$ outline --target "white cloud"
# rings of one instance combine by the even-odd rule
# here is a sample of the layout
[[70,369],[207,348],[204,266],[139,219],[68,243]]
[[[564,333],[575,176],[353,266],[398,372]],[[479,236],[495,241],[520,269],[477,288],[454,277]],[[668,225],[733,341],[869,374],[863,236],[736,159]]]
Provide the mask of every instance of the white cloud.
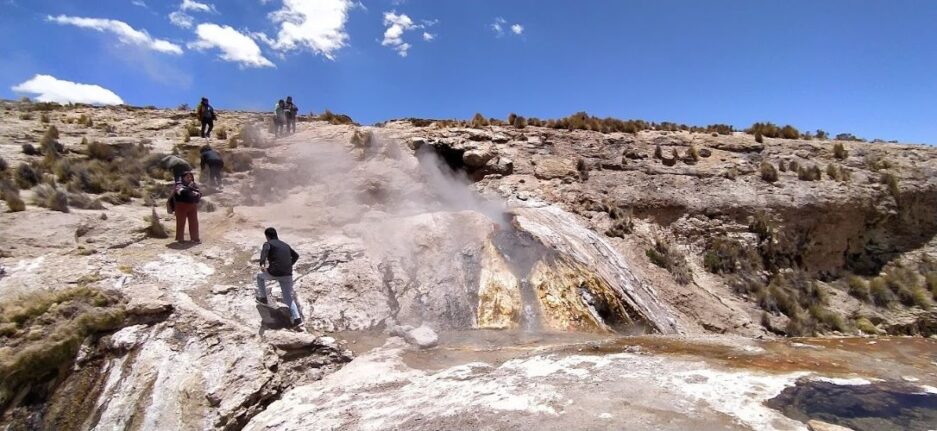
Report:
[[70,103],[81,103],[107,105],[116,105],[124,103],[122,99],[112,91],[97,85],[83,84],[58,79],[49,75],[37,74],[31,79],[11,88],[13,92],[29,94],[38,94],[36,100],[43,102]]
[[217,12],[214,5],[210,4],[203,3],[193,0],[183,0],[179,8],[180,11],[201,12],[210,13]]
[[132,5],[140,7],[147,8],[147,6],[144,0],[132,0],[131,3]]
[[347,45],[348,35],[345,31],[345,25],[348,19],[349,10],[357,5],[350,0],[283,0],[283,8],[268,14],[269,19],[280,27],[271,47],[281,53],[305,48],[316,54],[320,54],[330,59],[334,59],[336,52]]
[[496,17],[494,22],[491,26],[492,30],[499,36],[503,35],[504,34],[503,25],[507,24],[507,22],[504,18],[500,17]]
[[226,61],[238,63],[241,67],[258,68],[275,66],[271,61],[264,57],[257,43],[247,35],[241,33],[229,26],[220,26],[216,24],[204,23],[196,26],[197,41],[188,44],[189,49],[204,50],[216,48],[221,51],[220,58]]
[[436,35],[424,31],[422,36],[424,41],[431,41],[435,39]]
[[109,19],[74,17],[63,15],[56,16],[58,17],[47,16],[47,21],[55,22],[62,25],[70,25],[95,30],[101,32],[108,32],[116,35],[119,41],[126,44],[131,44],[151,49],[159,52],[173,54],[182,54],[183,51],[181,47],[165,40],[157,39],[152,38],[145,30],[138,30],[121,21]]
[[493,22],[490,26],[492,30],[498,38],[504,36],[507,27],[514,35],[521,35],[524,30],[524,26],[520,24],[516,23],[508,26],[508,21],[501,17],[496,17]]
[[390,47],[396,50],[401,57],[406,57],[411,44],[404,42],[402,37],[404,32],[415,27],[414,23],[407,15],[403,14],[399,15],[393,12],[385,12],[384,17],[384,25],[388,26],[384,34],[382,45]]
[[175,11],[169,14],[170,23],[179,27],[187,29],[192,27],[194,23],[194,18],[191,16],[181,11]]

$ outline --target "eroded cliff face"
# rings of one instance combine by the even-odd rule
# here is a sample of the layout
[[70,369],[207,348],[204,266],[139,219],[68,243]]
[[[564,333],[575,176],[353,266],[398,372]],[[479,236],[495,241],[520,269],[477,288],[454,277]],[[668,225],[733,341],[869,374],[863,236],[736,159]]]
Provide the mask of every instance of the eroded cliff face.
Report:
[[[400,121],[370,128],[301,121],[298,134],[277,141],[259,130],[251,144],[213,141],[224,153],[250,161],[248,169],[227,175],[224,190],[205,189],[213,208],[201,212],[202,245],[167,249],[165,240],[147,238],[141,231],[166,185],[164,178],[146,178],[141,186],[155,195],[105,203],[105,209],[55,212],[29,204],[24,212],[3,212],[0,225],[0,299],[15,302],[19,293],[62,290],[74,285],[121,292],[131,312],[152,317],[88,333],[77,356],[61,358],[60,367],[5,401],[2,424],[31,428],[84,429],[229,429],[274,427],[279,416],[299,428],[308,405],[292,410],[290,401],[321,398],[342,381],[315,384],[353,359],[343,338],[400,325],[427,326],[440,331],[492,331],[529,336],[574,333],[587,337],[621,334],[790,334],[791,323],[815,321],[817,334],[881,331],[926,334],[933,330],[933,310],[900,298],[882,304],[858,298],[843,276],[855,272],[874,288],[879,273],[888,292],[901,293],[899,282],[918,288],[931,282],[923,258],[935,255],[937,224],[937,152],[926,147],[847,143],[848,157],[834,158],[829,141],[768,141],[759,145],[746,135],[715,136],[677,132],[641,132],[635,135],[546,129],[423,127]],[[62,129],[63,156],[76,160],[87,158],[82,136],[116,146],[141,144],[151,152],[192,151],[207,141],[180,142],[186,114],[169,111],[133,111],[140,121],[120,122],[127,112],[88,108],[52,112],[52,121]],[[295,287],[306,318],[305,333],[292,333],[261,321],[266,314],[253,303],[255,262],[266,226],[275,226],[301,257],[295,268]],[[14,118],[0,126],[0,156],[13,163],[40,163],[41,156],[22,155],[20,144],[46,127]],[[759,177],[758,166],[763,162],[848,168],[851,180],[802,181],[789,168],[772,184]],[[455,368],[440,377],[407,369],[387,383],[397,385],[406,375],[426,380],[427,388],[443,381],[499,382],[519,369],[495,366],[491,369]],[[44,319],[40,316],[2,322],[2,337],[24,338]],[[66,120],[80,112],[114,124],[117,131],[87,129]],[[530,405],[556,407],[550,400],[526,397],[528,381],[519,379],[504,400],[529,399]],[[654,158],[657,145],[665,155],[697,148],[699,157]],[[396,364],[400,345],[369,358]],[[231,130],[254,121],[247,113],[231,115]],[[524,376],[536,376],[543,361],[530,359]],[[17,352],[0,347],[2,366]],[[334,379],[354,378],[367,362]],[[625,354],[611,372],[636,360]],[[394,424],[408,424],[410,416],[393,414]],[[156,217],[168,225],[172,221],[159,207]],[[822,302],[825,309],[811,309],[804,301]],[[828,310],[845,320],[837,327]],[[716,414],[707,423],[724,425]],[[29,202],[36,191],[22,190]]]

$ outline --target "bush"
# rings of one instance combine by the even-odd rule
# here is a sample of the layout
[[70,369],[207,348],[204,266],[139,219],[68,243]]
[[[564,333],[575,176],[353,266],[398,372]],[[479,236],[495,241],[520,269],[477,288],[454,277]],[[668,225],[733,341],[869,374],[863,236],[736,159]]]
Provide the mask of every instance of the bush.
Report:
[[841,180],[841,173],[839,169],[834,165],[831,163],[827,165],[826,170],[827,176],[832,180]]
[[667,270],[673,275],[676,282],[681,285],[685,285],[693,281],[692,273],[689,268],[688,264],[684,255],[666,242],[658,239],[655,243],[654,247],[646,250],[646,254],[652,263]]
[[880,183],[885,184],[887,187],[889,193],[897,200],[900,198],[900,190],[898,180],[896,176],[890,173],[886,172],[880,175]]
[[34,400],[42,398],[52,383],[60,381],[71,369],[83,340],[101,333],[115,330],[123,325],[125,315],[120,299],[116,294],[106,293],[83,285],[53,292],[43,289],[37,289],[24,296],[9,298],[0,303],[0,343],[9,348],[0,349],[0,410],[7,407],[13,396],[20,394]]
[[65,213],[69,212],[68,203],[68,197],[65,192],[58,190],[51,186],[46,184],[41,184],[34,189],[34,203],[38,206]]
[[83,193],[70,193],[67,195],[68,201],[68,206],[80,209],[97,210],[101,210],[106,209],[99,199],[94,199]]
[[873,298],[870,289],[869,285],[863,278],[856,276],[850,276],[847,281],[848,285],[848,293],[852,296],[864,302],[872,302]]
[[19,192],[19,190],[14,183],[7,179],[0,179],[0,196],[6,203],[10,212],[17,212],[25,210],[25,204],[21,198]]
[[771,163],[767,161],[762,161],[760,166],[760,170],[761,178],[765,181],[771,183],[778,181],[779,177],[779,173]]
[[843,160],[848,157],[848,153],[844,146],[841,142],[836,142],[833,147],[833,151],[835,159]]
[[525,118],[521,116],[517,116],[512,124],[515,128],[520,129],[526,128],[527,124],[527,122]]
[[46,124],[50,123],[50,118],[48,114],[46,113],[42,113],[40,116],[40,122]]
[[816,165],[811,165],[810,167],[798,166],[798,178],[803,181],[820,181],[822,178],[822,174],[820,168]]
[[788,168],[787,166],[787,162],[783,159],[781,159],[778,164],[778,170],[781,172],[787,172]]
[[860,317],[855,320],[855,325],[858,330],[865,334],[873,335],[877,335],[881,333],[881,332],[868,318],[864,317]]
[[36,156],[41,154],[32,144],[26,143],[22,145],[22,152],[27,155],[30,156]]
[[144,231],[147,237],[160,239],[164,239],[169,237],[169,236],[159,219],[158,215],[154,206],[151,210],[151,215],[147,219],[148,224]]
[[486,120],[484,116],[480,113],[476,113],[473,117],[471,121],[471,128],[479,128],[487,126],[490,124],[488,120]]
[[882,307],[886,307],[897,301],[897,298],[889,287],[884,277],[876,277],[869,281],[869,288],[872,299],[875,304]]
[[25,163],[21,163],[17,168],[14,175],[14,179],[17,186],[21,189],[28,189],[33,187],[39,183],[40,177],[38,173],[29,165]]
[[319,118],[320,120],[325,121],[333,125],[356,125],[352,118],[347,115],[343,114],[335,114],[330,111],[327,108]]
[[111,146],[106,144],[95,141],[87,144],[87,151],[89,159],[94,159],[99,160],[108,161],[112,160],[115,156],[114,152]]
[[764,143],[763,136],[760,132],[756,132],[754,135],[754,138],[757,143]]
[[77,122],[77,124],[82,125],[86,127],[91,127],[95,124],[94,123],[91,117],[86,114],[81,114]]
[[185,132],[183,135],[184,138],[199,137],[201,132],[200,124],[194,121],[191,121],[186,124],[185,128]]
[[821,129],[817,129],[815,133],[816,139],[821,140],[826,140],[829,138],[829,134]]
[[507,123],[513,125],[517,117],[517,115],[513,112],[509,114],[507,119]]
[[704,266],[709,272],[717,274],[731,274],[739,272],[747,275],[760,270],[761,266],[760,257],[749,247],[736,240],[723,237],[715,237],[706,247],[703,260]]
[[223,140],[228,138],[227,130],[226,128],[222,126],[215,132],[216,138],[221,139]]
[[695,146],[691,144],[688,148],[686,154],[685,160],[690,161],[688,162],[694,163],[698,162],[700,158],[700,155],[698,150]]
[[7,171],[9,167],[8,163],[4,158],[0,157],[0,172],[5,172]]
[[779,127],[772,123],[769,122],[765,123],[755,123],[748,129],[744,132],[755,135],[756,141],[763,142],[759,140],[759,136],[774,138],[793,139],[797,139],[801,137],[801,133],[797,129],[790,125]]

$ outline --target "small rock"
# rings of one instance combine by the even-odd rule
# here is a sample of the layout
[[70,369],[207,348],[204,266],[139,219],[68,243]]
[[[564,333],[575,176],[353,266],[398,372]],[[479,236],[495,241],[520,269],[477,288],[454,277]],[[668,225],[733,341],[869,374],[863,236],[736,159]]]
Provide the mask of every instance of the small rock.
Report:
[[712,151],[710,149],[706,148],[702,148],[698,150],[698,153],[700,157],[707,158],[711,156],[712,155]]
[[808,430],[813,431],[854,431],[850,428],[846,427],[832,424],[818,420],[812,419],[807,422],[807,426]]
[[211,290],[213,294],[220,295],[226,294],[233,291],[237,289],[237,286],[233,285],[214,285]]
[[405,334],[404,339],[409,343],[424,349],[433,347],[438,344],[438,336],[432,329],[425,325],[421,325],[420,327],[409,331]]

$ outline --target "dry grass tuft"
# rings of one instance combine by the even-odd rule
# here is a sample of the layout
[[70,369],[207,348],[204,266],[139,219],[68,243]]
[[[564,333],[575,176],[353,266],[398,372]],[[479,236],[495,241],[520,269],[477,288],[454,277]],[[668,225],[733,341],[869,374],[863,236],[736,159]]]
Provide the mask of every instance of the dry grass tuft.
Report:
[[777,170],[770,162],[766,161],[762,161],[760,168],[760,174],[762,179],[767,182],[772,183],[776,182],[779,178],[779,174]]
[[125,323],[125,312],[119,296],[86,286],[80,286],[56,292],[43,291],[0,302],[0,342],[5,348],[0,349],[0,410],[4,409],[22,389],[31,392],[34,385],[39,392],[42,383],[54,380],[69,369],[76,356],[80,345],[86,337],[118,329]]
[[689,267],[685,256],[677,249],[672,246],[664,240],[656,239],[654,247],[646,249],[646,254],[650,261],[656,265],[667,270],[673,275],[676,282],[681,285],[686,285],[693,281],[692,273]]
[[161,222],[156,211],[155,207],[153,206],[151,214],[147,219],[148,224],[144,231],[147,237],[160,239],[164,239],[169,237],[169,236]]
[[56,211],[65,212],[65,213],[69,212],[68,201],[68,197],[66,193],[47,184],[41,184],[34,188],[34,203],[38,206]]
[[21,189],[28,189],[33,187],[40,182],[40,175],[33,167],[25,163],[20,163],[14,173],[14,179],[17,186]]
[[10,212],[17,212],[25,210],[25,202],[20,198],[19,190],[13,182],[5,178],[0,179],[0,196],[8,206]]

